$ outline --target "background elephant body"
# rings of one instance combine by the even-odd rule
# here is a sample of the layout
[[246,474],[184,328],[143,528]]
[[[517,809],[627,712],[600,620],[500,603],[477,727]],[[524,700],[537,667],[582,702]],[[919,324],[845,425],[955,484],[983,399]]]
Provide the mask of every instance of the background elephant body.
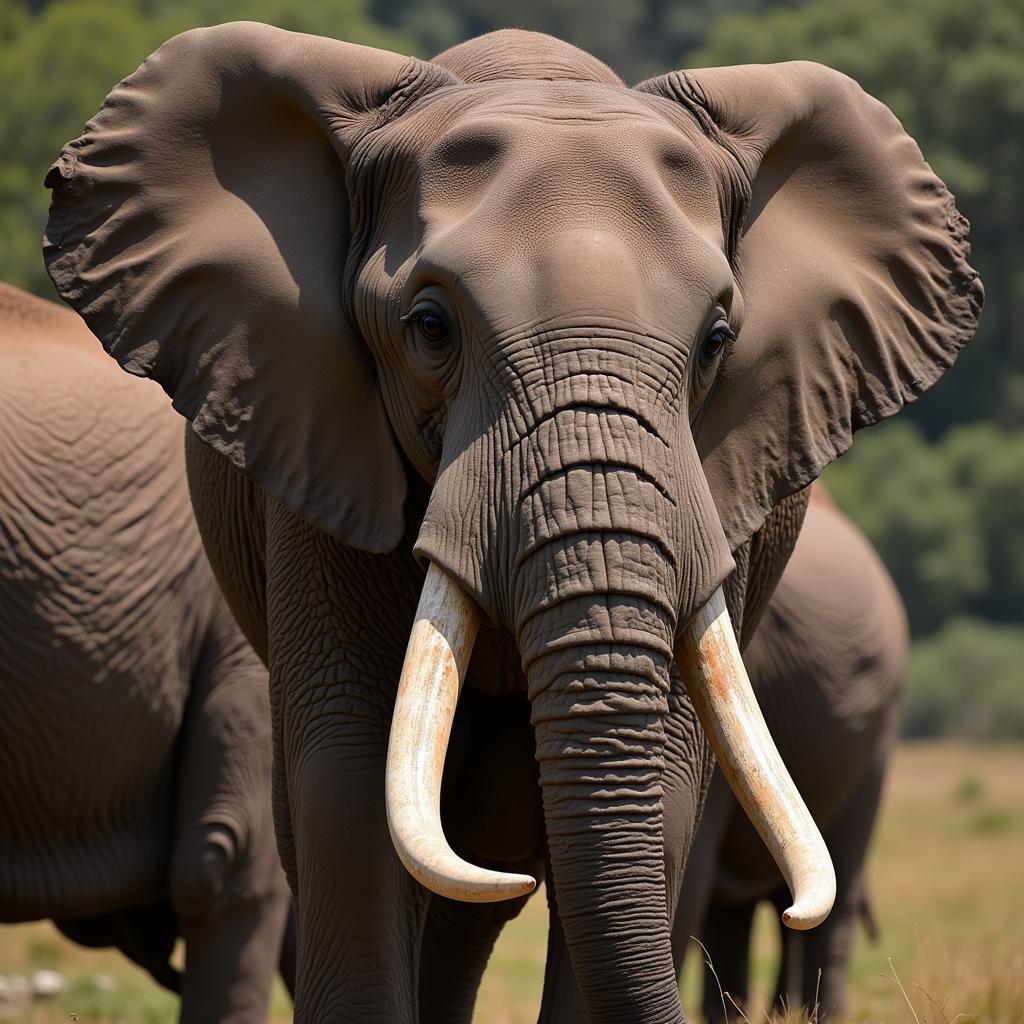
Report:
[[[0,285],[0,695],[0,922],[55,918],[68,935],[88,945],[116,944],[163,983],[182,989],[185,1020],[257,1020],[265,1013],[288,902],[274,849],[269,793],[270,743],[265,670],[241,636],[215,584],[191,511],[185,472],[181,421],[158,389],[117,372],[77,316],[11,288]],[[186,937],[187,970],[180,982],[167,960],[179,935]]]
[[[953,201],[889,111],[836,72],[806,64],[677,72],[630,89],[600,61],[551,37],[509,30],[469,41],[428,62],[252,24],[232,24],[175,37],[126,80],[48,172],[54,200],[43,248],[53,282],[124,368],[159,381],[194,427],[187,456],[196,514],[214,569],[238,620],[270,670],[276,830],[298,917],[297,1021],[466,1020],[490,941],[544,867],[553,914],[544,1019],[681,1024],[669,929],[687,848],[707,784],[711,758],[675,660],[747,690],[724,601],[738,629],[752,630],[795,544],[807,486],[858,430],[894,413],[937,380],[973,332],[982,297]],[[442,636],[430,615],[458,607],[458,656],[448,642],[433,664],[450,682],[480,626],[461,708],[398,684],[420,594],[420,637]],[[389,827],[384,793],[437,778],[452,714],[456,720],[440,820],[433,790],[411,808],[424,828]],[[415,720],[417,709],[437,727],[411,750],[398,743],[388,772],[391,720]],[[711,607],[729,658],[711,665],[689,623]],[[424,871],[429,890],[405,869],[422,837]],[[468,951],[463,959],[434,957],[439,941]]]
[[[819,1004],[823,1013],[841,1012],[855,920],[865,906],[864,863],[887,762],[898,734],[908,645],[905,611],[888,574],[863,536],[816,486],[792,558],[744,655],[762,708],[780,750],[828,844],[837,870],[837,905],[823,924],[808,932],[784,934],[777,994],[794,1006]],[[720,773],[715,773],[688,863],[673,937],[680,960],[691,934],[703,941],[723,989],[742,1004],[747,995],[750,930],[755,904],[770,899],[782,911],[787,897],[784,881]],[[713,1019],[722,1013],[717,981],[708,973],[705,982],[705,1013]]]

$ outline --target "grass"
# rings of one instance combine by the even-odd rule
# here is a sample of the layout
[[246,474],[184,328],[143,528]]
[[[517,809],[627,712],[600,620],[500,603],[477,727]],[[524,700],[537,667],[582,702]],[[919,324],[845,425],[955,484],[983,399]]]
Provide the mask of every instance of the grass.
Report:
[[[976,746],[944,742],[904,743],[895,758],[870,860],[870,892],[882,935],[874,947],[859,931],[851,971],[851,1024],[951,1024],[958,1017],[965,1024],[1024,1024],[1024,746]],[[481,1024],[531,1024],[535,1021],[544,962],[546,915],[541,901],[535,899],[502,936],[481,989],[476,1020]],[[755,1004],[747,1013],[752,1024],[766,1021],[764,1001],[769,998],[780,943],[769,911],[764,908],[757,915],[754,940]],[[692,949],[684,970],[683,997],[689,1018],[697,1021],[703,970],[700,949]],[[743,1020],[729,1005],[731,1021]]]
[[[980,747],[945,742],[904,744],[897,753],[870,861],[870,888],[882,935],[877,946],[858,933],[851,971],[851,1024],[1024,1024],[1024,746]],[[28,973],[40,969],[57,969],[69,979],[70,989],[50,1002],[37,1004],[6,1019],[25,1024],[55,1024],[75,1019],[92,1024],[162,1024],[175,1020],[175,1000],[156,989],[147,976],[113,953],[77,949],[44,924],[0,928],[0,974]],[[546,910],[539,897],[505,931],[492,957],[478,1001],[477,1024],[532,1024],[536,1019],[545,955]],[[755,998],[766,999],[779,943],[767,912],[758,914],[754,944],[755,1004],[747,1012],[751,1024],[797,1020],[796,1015],[768,1017]],[[693,1021],[699,1004],[700,950],[688,958],[683,985],[684,1004]],[[278,991],[275,1000],[274,1024],[289,1020],[287,999]],[[730,1007],[730,1021],[744,1019]]]

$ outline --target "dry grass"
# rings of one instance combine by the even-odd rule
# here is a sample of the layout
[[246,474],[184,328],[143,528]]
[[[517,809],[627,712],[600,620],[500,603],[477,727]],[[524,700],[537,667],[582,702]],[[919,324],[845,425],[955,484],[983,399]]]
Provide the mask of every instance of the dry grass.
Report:
[[[859,934],[852,967],[850,1024],[1024,1024],[1024,747],[974,747],[949,743],[907,744],[898,753],[871,862],[871,888],[883,936],[876,947]],[[39,1004],[8,1019],[25,1024],[55,1024],[75,1019],[92,1024],[161,1024],[174,1020],[175,1000],[156,990],[148,978],[112,953],[80,950],[65,942],[47,924],[0,928],[0,975],[52,967],[68,976],[72,989],[49,1004]],[[477,1024],[528,1024],[535,1022],[544,963],[546,919],[543,899],[535,899],[502,936],[486,975],[476,1015]],[[730,1006],[729,1020],[754,1024],[805,1024],[806,1016],[767,1015],[764,1004],[778,943],[767,914],[759,914],[755,939],[755,999],[745,1019]],[[688,960],[683,983],[684,1003],[694,1021],[699,1004],[700,950]],[[286,999],[279,993],[275,1005],[274,1024],[289,1020]],[[114,978],[117,988],[108,992],[95,983],[97,974]]]
[[[976,747],[951,743],[904,744],[895,760],[870,865],[871,893],[883,935],[874,947],[859,933],[851,973],[851,1022],[877,1024],[1024,1024],[1024,746]],[[535,1021],[544,954],[545,913],[536,900],[502,937],[481,991],[478,1024],[525,1024]],[[747,1013],[751,1024],[805,1022],[803,1015],[765,1015],[780,943],[767,910],[758,914],[754,944],[755,1001]],[[701,953],[694,947],[684,970],[683,997],[691,1021],[699,1019]],[[731,1022],[744,1018],[727,1002]]]

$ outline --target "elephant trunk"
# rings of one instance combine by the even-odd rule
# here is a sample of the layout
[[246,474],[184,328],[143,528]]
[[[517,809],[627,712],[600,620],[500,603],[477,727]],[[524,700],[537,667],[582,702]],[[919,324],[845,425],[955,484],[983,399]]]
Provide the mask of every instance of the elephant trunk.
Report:
[[671,951],[665,877],[662,783],[674,614],[633,595],[606,592],[577,595],[538,612],[522,627],[521,640],[532,707],[554,895],[589,1018],[596,1024],[614,1021],[682,1022]]
[[[764,728],[753,728],[750,692],[735,643],[724,637],[720,602],[690,622],[675,645],[678,610],[704,606],[733,565],[689,435],[667,444],[671,424],[627,412],[588,377],[570,377],[560,385],[561,393],[578,403],[549,411],[505,448],[497,490],[467,499],[466,488],[487,478],[478,471],[496,441],[491,432],[452,436],[453,459],[440,472],[415,550],[431,564],[403,674],[389,750],[388,812],[396,847],[409,870],[433,891],[468,901],[498,900],[529,892],[534,880],[480,870],[458,859],[443,838],[439,814],[440,784],[448,732],[480,612],[467,592],[491,602],[487,613],[516,632],[531,700],[555,895],[574,963],[593,1021],[634,1019],[640,1006],[645,1020],[681,1020],[671,956],[663,838],[662,775],[672,659],[683,667],[704,725],[725,762],[736,764],[731,778],[798,890],[792,923],[812,922],[827,910],[832,865],[819,856],[807,818]],[[508,521],[513,533],[485,531],[479,548],[459,544],[494,508],[516,509]],[[477,562],[463,554],[484,552]]]
[[530,460],[540,467],[516,505],[518,532],[511,547],[510,610],[526,678],[538,761],[553,894],[589,1020],[597,1024],[638,1020],[674,1024],[683,1021],[672,960],[665,868],[663,781],[672,660],[679,604],[718,582],[732,562],[726,545],[716,540],[713,504],[703,499],[699,463],[689,444],[666,445],[668,424],[621,409],[578,405],[556,411],[526,442]]

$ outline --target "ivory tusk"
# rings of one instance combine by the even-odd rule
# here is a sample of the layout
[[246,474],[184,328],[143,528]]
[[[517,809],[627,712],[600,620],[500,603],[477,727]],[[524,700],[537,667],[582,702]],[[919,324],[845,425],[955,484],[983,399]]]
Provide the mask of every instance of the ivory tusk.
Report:
[[447,843],[440,823],[440,793],[445,757],[458,698],[480,621],[480,612],[470,597],[443,571],[431,563],[422,590],[403,665],[390,733],[386,774],[386,802],[388,825],[397,854],[408,871],[425,887],[442,896],[467,902],[495,902],[529,894],[537,884],[531,876],[492,871],[470,864],[457,856]]
[[702,609],[689,620],[676,645],[675,656],[694,706],[726,779],[776,861],[792,893],[793,905],[782,914],[785,925],[797,930],[811,929],[821,923],[831,910],[836,894],[835,872],[823,838],[782,761],[762,715],[743,664],[721,586]]

